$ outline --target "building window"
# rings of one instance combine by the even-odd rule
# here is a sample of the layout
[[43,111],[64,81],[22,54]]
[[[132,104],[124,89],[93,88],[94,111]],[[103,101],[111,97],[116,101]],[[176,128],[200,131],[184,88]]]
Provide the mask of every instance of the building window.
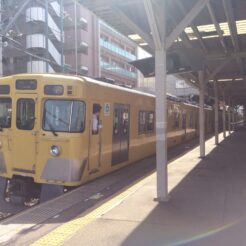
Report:
[[80,71],[81,69],[82,74],[87,75],[88,73],[88,67],[86,66],[80,66]]
[[83,54],[88,54],[88,44],[86,42],[82,41],[80,44],[79,48]]
[[83,30],[87,31],[88,29],[88,23],[86,19],[82,17],[79,19],[79,25]]

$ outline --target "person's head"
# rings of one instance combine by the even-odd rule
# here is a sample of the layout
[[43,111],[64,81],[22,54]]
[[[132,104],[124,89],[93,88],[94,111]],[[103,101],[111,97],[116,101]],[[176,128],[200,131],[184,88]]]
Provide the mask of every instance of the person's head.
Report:
[[94,104],[93,107],[93,114],[99,114],[101,110],[101,106],[98,104]]

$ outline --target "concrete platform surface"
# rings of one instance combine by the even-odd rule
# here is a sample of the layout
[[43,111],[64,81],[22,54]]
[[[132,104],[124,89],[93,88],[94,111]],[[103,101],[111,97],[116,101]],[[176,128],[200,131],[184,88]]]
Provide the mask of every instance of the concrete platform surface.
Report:
[[36,246],[81,245],[105,246],[116,245],[128,246],[195,245],[246,245],[246,130],[235,132],[224,140],[220,133],[220,146],[214,146],[214,138],[208,139],[206,146],[207,158],[199,159],[199,148],[189,142],[177,152],[186,154],[175,158],[176,154],[170,149],[168,157],[172,159],[168,167],[170,201],[166,203],[159,203],[154,201],[156,190],[156,173],[149,174],[153,169],[154,158],[147,159],[137,164],[126,168],[87,184],[63,196],[47,202],[8,219],[0,223],[0,245]]
[[[109,246],[112,245],[133,246],[186,245],[229,245],[246,245],[246,131],[239,131],[234,133],[221,142],[217,148],[214,144],[214,138],[209,139],[206,143],[206,149],[207,157],[202,160],[198,158],[199,154],[199,149],[198,147],[181,157],[173,161],[168,167],[169,177],[170,201],[166,203],[158,203],[153,200],[156,190],[156,178],[154,173],[133,193],[116,205],[111,209],[89,223],[81,224],[74,234],[68,238],[64,238],[63,245]],[[50,235],[52,238],[52,231]]]

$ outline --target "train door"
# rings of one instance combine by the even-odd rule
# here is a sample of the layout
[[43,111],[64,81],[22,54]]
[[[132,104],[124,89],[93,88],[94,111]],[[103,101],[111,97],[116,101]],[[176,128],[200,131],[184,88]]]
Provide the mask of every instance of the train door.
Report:
[[89,143],[89,167],[90,173],[92,173],[97,172],[99,167],[101,163],[101,122],[102,114],[101,105],[98,103],[93,103],[92,106],[92,114],[90,124]]
[[184,131],[184,138],[186,138],[187,128],[187,121],[186,117],[187,117],[186,111],[183,111],[182,114],[182,128]]
[[21,172],[31,173],[35,173],[36,157],[36,142],[37,126],[35,121],[37,114],[37,100],[36,95],[30,95],[23,97],[19,96],[16,100],[15,105],[16,105],[14,113],[16,122],[13,122],[15,125],[12,130],[11,138],[13,154],[12,156],[13,166],[14,171]]
[[116,104],[114,105],[113,124],[113,129],[112,150],[112,165],[114,165],[128,160],[129,154],[129,125],[130,121],[129,114],[129,105],[120,104]]

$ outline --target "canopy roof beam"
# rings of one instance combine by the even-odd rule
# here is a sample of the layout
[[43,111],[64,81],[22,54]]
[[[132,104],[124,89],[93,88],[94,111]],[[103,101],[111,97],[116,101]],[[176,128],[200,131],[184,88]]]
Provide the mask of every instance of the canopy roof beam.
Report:
[[206,56],[206,60],[222,60],[230,58],[228,57],[233,57],[234,59],[238,57],[241,58],[242,58],[246,57],[246,52],[240,51],[242,52],[236,52],[229,54],[230,53],[226,54],[211,54]]
[[117,14],[117,15],[121,20],[122,22],[128,24],[126,25],[130,26],[133,31],[138,34],[146,41],[153,51],[154,53],[154,43],[151,36],[145,32],[133,21],[122,11],[118,8],[117,7],[113,7],[113,9]]
[[26,7],[30,1],[31,0],[26,0],[21,6],[19,9],[8,24],[2,32],[1,34],[4,36],[14,24],[15,22],[22,12]]
[[207,5],[208,10],[212,21],[215,27],[217,34],[218,32],[220,42],[223,48],[225,53],[227,53],[227,48],[224,40],[223,33],[218,22],[216,18],[216,16],[210,2],[208,2]]
[[153,41],[154,39],[155,48],[161,49],[162,45],[163,47],[164,40],[162,40],[158,29],[158,25],[157,25],[153,8],[152,2],[149,0],[144,0],[144,6],[148,20],[149,24],[152,33]]
[[[207,53],[207,49],[203,39],[202,38],[200,33],[196,25],[192,22],[191,21],[190,25],[193,31],[199,42],[201,47],[203,50],[203,51]],[[186,11],[184,6],[181,1],[177,1],[175,2],[181,11],[185,16],[186,12]]]
[[[188,48],[192,48],[192,45],[190,40],[188,36],[185,32],[184,30],[180,35],[180,37],[184,43],[184,45]],[[173,13],[169,12],[167,13],[171,21],[174,26],[177,26],[178,22],[177,22],[176,18]],[[168,5],[168,2],[167,3]]]
[[[225,12],[229,27],[231,35],[231,37],[234,49],[235,52],[239,52],[240,48],[239,49],[239,44],[237,34],[238,36],[237,29],[235,19],[231,3],[231,1],[225,0],[223,0],[223,4]],[[244,68],[242,60],[238,56],[236,59],[240,69],[241,74],[244,74]]]
[[170,34],[167,38],[166,43],[166,47],[167,49],[170,48],[173,43],[179,36],[184,30],[194,19],[201,11],[204,7],[209,1],[210,0],[199,0],[190,10],[183,19]]
[[229,57],[229,58],[225,60],[218,66],[213,70],[209,77],[209,79],[214,79],[219,72],[226,66],[234,59],[233,57]]

